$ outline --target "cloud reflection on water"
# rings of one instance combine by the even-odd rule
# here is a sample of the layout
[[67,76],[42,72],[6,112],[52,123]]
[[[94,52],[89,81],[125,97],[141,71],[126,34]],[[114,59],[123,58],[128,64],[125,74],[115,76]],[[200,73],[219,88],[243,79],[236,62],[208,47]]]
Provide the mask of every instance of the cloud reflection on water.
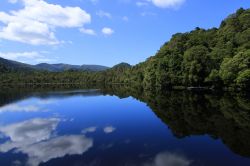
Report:
[[9,112],[36,112],[43,111],[47,111],[49,110],[43,107],[46,107],[48,105],[55,104],[56,102],[55,100],[51,99],[43,99],[39,100],[36,100],[31,103],[33,104],[23,102],[10,104],[5,105],[1,107],[0,108],[0,113]]
[[91,127],[89,127],[82,130],[81,133],[85,134],[88,133],[92,133],[96,131],[97,129],[97,127],[93,126]]
[[111,126],[107,126],[105,127],[104,127],[103,131],[105,132],[103,133],[109,134],[115,131],[117,129],[115,127]]
[[24,106],[16,104],[10,104],[5,106],[4,106],[0,108],[0,113],[7,112],[36,112],[40,110],[40,107],[39,107],[35,105],[26,105]]
[[50,138],[52,133],[56,128],[60,120],[56,118],[45,119],[41,119],[37,118],[13,124],[8,125],[6,126],[0,127],[0,132],[1,132],[6,136],[10,138],[10,141],[8,141],[0,146],[0,151],[5,152],[6,152],[14,148],[19,148],[21,147],[30,145]]
[[167,152],[163,152],[158,154],[157,154],[153,160],[153,162],[144,164],[144,166],[187,166],[191,165],[192,161],[186,158],[186,157],[179,154]]
[[56,103],[56,101],[54,100],[49,99],[45,99],[43,100],[33,101],[32,104],[28,103],[24,103],[22,102],[18,103],[10,104],[0,107],[0,113],[9,112],[33,112],[44,111],[48,111],[48,109],[44,108],[44,106],[49,105]]
[[93,140],[82,135],[69,135],[65,136],[62,136],[54,138],[53,138],[49,140],[32,145],[28,147],[17,150],[28,155],[29,157],[28,161],[28,165],[33,166],[37,166],[38,164],[42,162],[46,162],[52,159],[62,157],[66,155],[80,155],[87,151],[87,150],[93,146]]
[[93,139],[87,137],[83,135],[73,135],[57,136],[53,135],[60,121],[58,118],[42,119],[37,118],[21,122],[0,127],[0,131],[4,136],[10,139],[4,143],[0,145],[0,152],[4,153],[14,149],[15,154],[16,153],[20,152],[28,156],[27,165],[33,166],[37,166],[42,162],[46,162],[52,159],[62,157],[66,155],[82,154],[86,151],[93,146]]

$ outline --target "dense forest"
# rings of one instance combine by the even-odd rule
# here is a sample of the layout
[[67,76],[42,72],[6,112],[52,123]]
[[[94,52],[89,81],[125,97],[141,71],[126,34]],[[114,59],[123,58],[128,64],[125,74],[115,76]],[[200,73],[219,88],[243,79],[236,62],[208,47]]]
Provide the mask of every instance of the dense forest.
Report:
[[221,24],[219,28],[214,28],[206,30],[198,27],[193,31],[185,33],[178,33],[172,36],[171,40],[162,46],[155,56],[148,58],[145,62],[132,66],[126,63],[122,63],[104,71],[95,72],[87,71],[78,71],[70,70],[62,72],[30,71],[14,71],[7,68],[4,64],[0,64],[0,84],[16,84],[59,83],[93,83],[110,84],[108,83],[127,84],[141,86],[146,89],[159,89],[183,87],[200,87],[236,89],[249,90],[250,80],[250,9],[245,10],[241,8],[236,11],[236,13],[229,15]]

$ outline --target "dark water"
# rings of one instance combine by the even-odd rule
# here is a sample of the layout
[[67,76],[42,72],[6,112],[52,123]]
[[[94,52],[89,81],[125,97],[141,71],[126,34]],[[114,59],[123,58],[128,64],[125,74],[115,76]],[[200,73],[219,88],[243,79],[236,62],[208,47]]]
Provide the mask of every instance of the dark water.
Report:
[[250,165],[250,99],[244,94],[221,94],[182,92],[175,91],[163,93],[142,91],[138,88],[130,89],[123,87],[111,87],[109,88],[94,89],[60,90],[42,89],[26,90],[22,89],[16,90],[7,90],[3,88],[0,93],[0,166],[19,166],[23,165],[32,166],[154,166],[240,166]]

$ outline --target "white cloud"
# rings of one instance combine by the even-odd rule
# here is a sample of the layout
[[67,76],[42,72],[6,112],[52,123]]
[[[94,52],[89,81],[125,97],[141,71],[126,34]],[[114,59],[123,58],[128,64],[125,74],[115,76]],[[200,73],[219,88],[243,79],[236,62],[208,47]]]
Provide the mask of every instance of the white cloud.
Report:
[[80,32],[85,34],[92,35],[96,35],[96,32],[94,30],[90,29],[80,28],[80,30],[79,28]]
[[[0,38],[7,40],[15,41],[34,45],[55,45],[60,43],[61,42],[56,39],[54,32],[51,31],[47,24],[36,21],[27,20],[23,20],[18,18],[16,19],[18,20],[14,21],[9,20],[9,21],[5,27],[1,28],[0,29]],[[5,13],[0,12],[0,21],[4,22],[4,21],[9,18],[4,18]]]
[[114,132],[116,129],[116,128],[112,126],[108,126],[104,128],[103,131],[107,134]]
[[30,59],[39,58],[43,57],[37,52],[34,51],[30,52],[8,52],[6,53],[0,52],[0,57],[7,58],[5,59],[17,60],[19,58],[28,58]]
[[16,16],[23,18],[27,18],[33,20],[46,23],[46,24],[58,27],[81,27],[86,23],[90,23],[91,19],[91,16],[86,12],[80,8],[78,7],[63,7],[59,5],[50,4],[42,0],[23,0],[25,7],[24,9],[17,11],[12,11],[11,13]]
[[186,0],[151,0],[154,5],[161,8],[176,8],[183,4],[185,1]]
[[110,28],[106,27],[105,26],[102,30],[102,33],[105,35],[112,35],[114,32],[114,30]]
[[102,18],[105,17],[111,19],[112,17],[113,16],[109,13],[101,10],[97,12],[96,15]]
[[0,57],[7,59],[18,61],[27,61],[44,62],[51,62],[55,60],[55,59],[50,58],[46,58],[41,52],[33,51],[29,52],[7,52],[3,53],[5,52],[0,52]]
[[167,152],[165,152],[157,154],[152,163],[147,163],[143,165],[146,166],[187,166],[191,165],[191,161],[189,160],[185,157],[178,154],[171,153]]
[[51,4],[48,3],[43,0],[20,0],[24,6],[24,8],[15,11],[11,11],[8,13],[4,12],[0,12],[0,21],[6,25],[0,29],[0,38],[35,45],[53,45],[61,43],[55,36],[55,31],[57,27],[69,28],[82,27],[86,24],[91,22],[91,16],[85,11],[78,7],[63,7],[59,5]]

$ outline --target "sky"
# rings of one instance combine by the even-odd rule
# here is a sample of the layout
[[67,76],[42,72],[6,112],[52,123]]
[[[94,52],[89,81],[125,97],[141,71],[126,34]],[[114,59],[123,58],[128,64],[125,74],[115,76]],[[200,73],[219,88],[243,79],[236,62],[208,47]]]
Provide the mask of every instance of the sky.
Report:
[[85,64],[94,64],[103,65],[111,67],[118,63],[125,62],[134,65],[145,60],[149,57],[154,55],[164,43],[170,40],[173,34],[181,32],[187,32],[197,27],[205,28],[206,29],[219,26],[221,21],[241,7],[246,8],[250,8],[250,0],[1,0],[0,7],[0,57],[31,64],[46,63],[64,63],[80,65]]

